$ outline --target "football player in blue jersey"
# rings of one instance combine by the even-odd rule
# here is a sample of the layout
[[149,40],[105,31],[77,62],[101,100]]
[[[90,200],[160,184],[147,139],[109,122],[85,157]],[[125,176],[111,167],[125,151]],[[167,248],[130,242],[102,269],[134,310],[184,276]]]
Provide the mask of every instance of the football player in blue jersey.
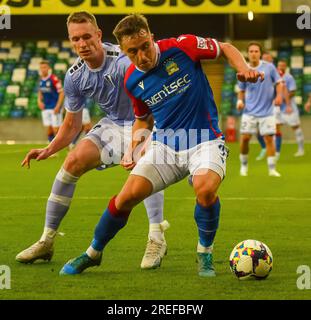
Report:
[[[239,82],[239,89],[237,106],[238,110],[243,110],[243,114],[241,120],[241,125],[240,160],[241,164],[240,173],[241,176],[247,176],[248,172],[248,162],[249,144],[252,134],[256,134],[258,128],[260,135],[264,137],[267,150],[267,159],[269,176],[280,177],[280,175],[276,170],[276,163],[274,137],[276,130],[276,125],[274,113],[274,104],[279,107],[282,102],[282,93],[283,87],[282,80],[274,65],[260,59],[262,50],[260,44],[252,41],[248,46],[248,51],[249,65],[252,69],[265,74],[265,81],[253,83]],[[275,85],[276,87],[276,97],[275,94]]]
[[42,120],[43,124],[46,129],[49,142],[51,142],[54,138],[57,133],[62,122],[62,109],[64,98],[64,93],[61,81],[57,77],[57,76],[51,73],[51,69],[48,61],[43,59],[40,63],[40,83],[38,93],[38,107],[40,108],[42,115]]
[[[128,179],[119,194],[111,199],[95,230],[93,241],[85,253],[67,262],[59,274],[78,274],[87,268],[101,263],[102,252],[107,244],[127,222],[130,213],[135,206],[147,197],[183,179],[190,173],[192,177],[196,200],[194,216],[198,229],[199,238],[197,245],[198,274],[203,277],[212,277],[216,275],[214,268],[212,255],[214,240],[219,223],[220,201],[217,195],[217,191],[225,175],[226,167],[227,149],[224,143],[224,137],[218,125],[218,114],[212,91],[200,63],[201,59],[215,59],[223,55],[238,72],[238,80],[255,82],[264,75],[249,68],[240,52],[229,43],[221,43],[214,39],[188,35],[154,42],[146,18],[141,15],[133,14],[122,19],[115,28],[114,33],[123,51],[132,60],[132,65],[128,68],[125,78],[125,87],[132,101],[136,118],[133,128],[131,147],[125,155],[121,163],[125,169],[133,169]],[[136,150],[153,128],[152,143],[142,157],[136,157]]]
[[[100,107],[106,114],[78,144],[74,150],[68,154],[62,167],[55,178],[51,193],[47,201],[45,227],[42,235],[39,241],[17,255],[16,260],[23,263],[31,263],[38,259],[51,260],[54,251],[53,246],[55,237],[60,224],[69,209],[74,193],[77,182],[82,175],[88,171],[103,165],[107,166],[119,164],[131,140],[132,125],[134,120],[134,114],[130,99],[125,92],[123,85],[125,73],[131,61],[121,52],[119,46],[108,43],[101,43],[102,34],[93,15],[86,12],[75,12],[68,17],[67,24],[69,37],[74,49],[79,56],[76,62],[66,73],[64,86],[65,96],[65,107],[67,111],[64,122],[54,140],[46,147],[42,149],[33,149],[27,154],[21,165],[29,167],[31,159],[42,160],[47,158],[52,154],[68,146],[81,130],[83,108],[87,98],[93,98]],[[168,227],[168,223],[163,220],[163,192],[159,192],[146,199],[145,204],[150,224],[148,240],[145,254],[141,263],[141,268],[147,269],[159,267],[167,248],[164,236],[164,230]]]

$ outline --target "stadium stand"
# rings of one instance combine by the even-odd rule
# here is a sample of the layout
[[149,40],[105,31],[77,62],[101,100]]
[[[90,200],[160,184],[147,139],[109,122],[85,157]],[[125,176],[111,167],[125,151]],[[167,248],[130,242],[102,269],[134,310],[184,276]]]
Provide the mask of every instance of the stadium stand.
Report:
[[[37,41],[29,41],[25,42],[15,41],[0,41],[0,119],[31,117],[40,117],[40,111],[37,105],[37,94],[39,81],[39,77],[38,73],[40,61],[44,59],[48,60],[53,68],[53,72],[63,81],[67,68],[74,63],[76,57],[71,48],[69,41],[52,41],[41,40]],[[101,112],[99,108],[91,100],[87,100],[87,105],[90,110],[91,115],[100,116]]]

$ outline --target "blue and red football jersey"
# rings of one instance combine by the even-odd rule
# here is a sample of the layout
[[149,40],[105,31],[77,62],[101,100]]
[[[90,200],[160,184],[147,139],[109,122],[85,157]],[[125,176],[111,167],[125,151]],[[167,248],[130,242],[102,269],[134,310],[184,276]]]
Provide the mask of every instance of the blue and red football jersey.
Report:
[[218,125],[218,113],[211,88],[202,68],[200,60],[217,58],[220,53],[220,47],[216,40],[208,38],[203,38],[192,35],[182,35],[177,38],[172,38],[158,41],[155,45],[158,52],[158,59],[156,67],[147,72],[141,71],[132,64],[128,69],[124,81],[126,90],[132,101],[136,118],[143,118],[152,113],[154,117],[156,130],[153,135],[153,140],[159,141],[177,150],[185,150],[204,142],[224,137]]
[[56,75],[52,74],[48,76],[48,77],[40,79],[40,85],[39,89],[42,94],[43,98],[43,101],[45,105],[45,109],[54,109],[57,103],[59,95],[59,93],[63,90],[61,82],[57,77]]

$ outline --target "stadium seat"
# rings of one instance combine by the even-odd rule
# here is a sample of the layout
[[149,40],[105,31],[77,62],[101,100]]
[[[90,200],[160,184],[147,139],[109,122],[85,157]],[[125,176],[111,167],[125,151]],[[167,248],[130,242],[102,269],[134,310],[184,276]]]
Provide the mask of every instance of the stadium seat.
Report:
[[50,54],[57,54],[59,52],[59,48],[57,47],[51,47],[47,48],[47,53]]
[[70,48],[71,50],[71,45],[70,41],[66,40],[63,40],[65,41],[62,41],[61,46],[63,48]]
[[17,96],[19,96],[20,92],[20,86],[18,85],[8,85],[6,89],[6,93],[11,94]]
[[70,53],[67,51],[63,51],[59,52],[57,56],[58,58],[59,59],[64,60],[68,60],[70,57]]
[[18,107],[22,107],[26,109],[27,109],[28,105],[29,99],[25,97],[18,97],[20,98],[16,98],[15,101],[15,106]]
[[298,55],[296,56],[292,56],[290,61],[291,68],[298,69],[302,69],[304,66],[304,59],[303,55],[299,56]]
[[61,71],[65,73],[66,72],[68,67],[66,63],[58,62],[59,63],[55,63],[54,68],[55,71]]
[[25,81],[26,75],[26,69],[22,68],[16,68],[18,69],[14,69],[12,76],[12,80],[15,84],[17,82],[19,83],[23,83]]
[[13,46],[13,42],[11,41],[1,41],[0,46],[2,48],[11,48]]
[[41,41],[37,41],[36,47],[39,48],[48,48],[49,46],[49,41],[43,40],[39,40]]

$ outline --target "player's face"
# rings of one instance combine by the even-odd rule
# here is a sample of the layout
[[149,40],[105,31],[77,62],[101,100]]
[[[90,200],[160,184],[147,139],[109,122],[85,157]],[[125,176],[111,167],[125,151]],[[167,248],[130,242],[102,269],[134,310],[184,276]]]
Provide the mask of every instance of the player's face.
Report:
[[270,63],[273,63],[273,58],[271,54],[266,53],[262,55],[262,60],[266,61]]
[[285,73],[287,68],[287,64],[285,62],[281,61],[279,62],[278,63],[278,70],[280,70],[283,74]]
[[75,51],[80,57],[82,59],[86,61],[90,61],[95,59],[97,57],[98,53],[101,49],[101,42],[102,32],[89,22],[84,23],[70,23],[68,27],[69,40],[70,40],[73,47]]
[[155,67],[156,61],[156,50],[153,39],[153,35],[142,29],[139,33],[131,36],[123,36],[120,44],[123,51],[138,68],[146,72],[150,70]]
[[257,45],[251,45],[248,50],[248,56],[250,63],[259,63],[261,54],[260,49]]
[[44,78],[48,76],[49,72],[49,66],[46,64],[40,64],[40,73],[41,77],[43,77]]

